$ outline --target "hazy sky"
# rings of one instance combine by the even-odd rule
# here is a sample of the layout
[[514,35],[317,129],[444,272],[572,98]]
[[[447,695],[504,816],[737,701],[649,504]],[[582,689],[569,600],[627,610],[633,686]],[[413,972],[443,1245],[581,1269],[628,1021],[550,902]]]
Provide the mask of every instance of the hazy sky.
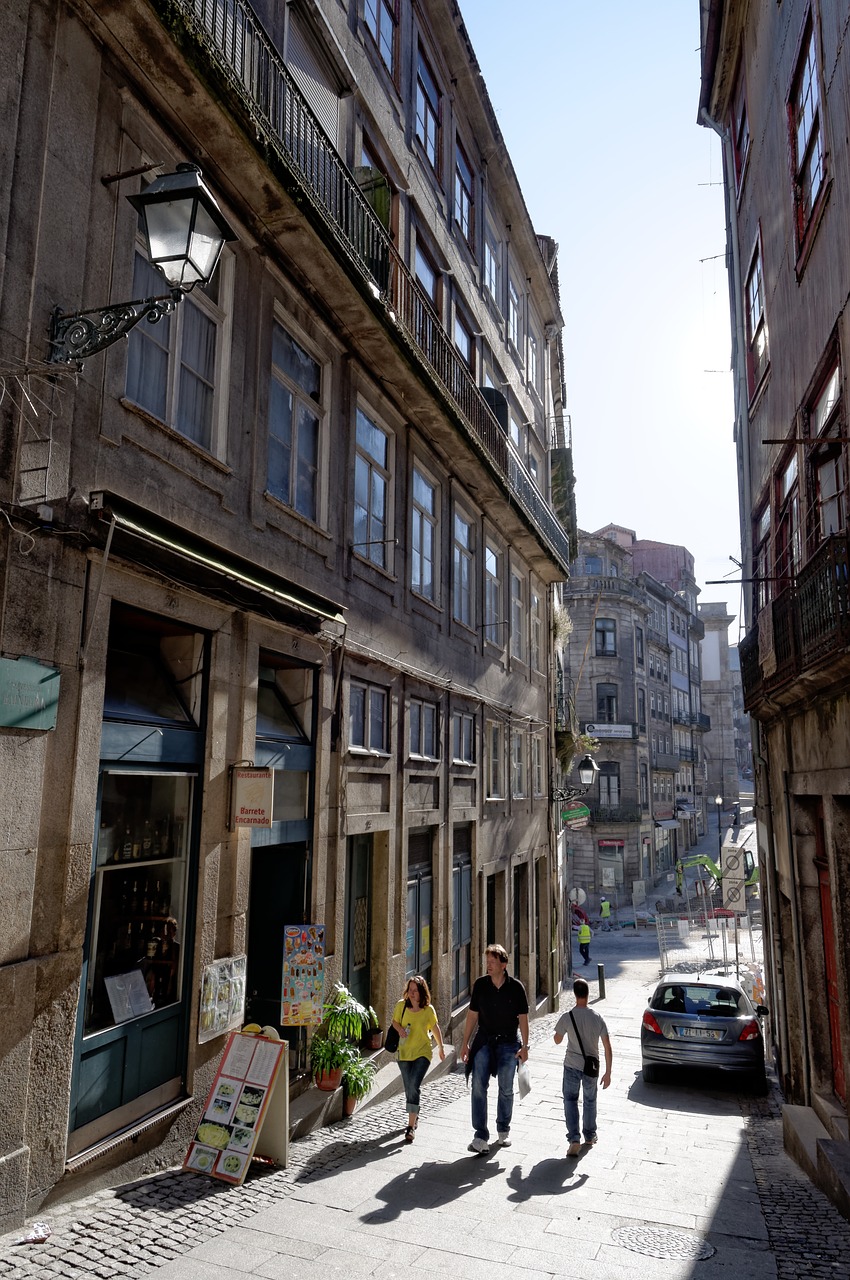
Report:
[[[707,580],[742,576],[728,556],[740,558],[725,242],[720,139],[696,122],[700,84],[698,0],[486,0],[460,0],[460,7],[536,230],[558,241],[568,400],[572,423],[579,527],[591,531],[611,522],[634,529],[638,537],[683,544],[693,553],[701,601],[726,601],[732,614],[740,613],[740,585],[705,586]],[[738,641],[737,621],[730,628],[730,642]]]

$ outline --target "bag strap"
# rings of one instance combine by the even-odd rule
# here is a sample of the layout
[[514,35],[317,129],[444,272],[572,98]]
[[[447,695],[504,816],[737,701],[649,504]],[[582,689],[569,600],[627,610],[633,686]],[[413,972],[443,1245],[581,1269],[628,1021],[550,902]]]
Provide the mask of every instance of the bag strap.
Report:
[[578,1040],[580,1051],[583,1057],[587,1056],[583,1046],[583,1044],[579,1030],[572,1010],[571,1010],[569,1014]]

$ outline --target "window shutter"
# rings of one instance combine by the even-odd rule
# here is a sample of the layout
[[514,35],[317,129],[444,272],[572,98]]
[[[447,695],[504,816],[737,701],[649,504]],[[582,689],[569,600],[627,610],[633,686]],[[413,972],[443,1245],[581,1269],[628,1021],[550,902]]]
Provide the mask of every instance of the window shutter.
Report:
[[322,127],[333,144],[337,145],[339,114],[339,96],[328,73],[324,68],[310,45],[303,29],[299,24],[295,15],[290,12],[287,51],[287,65]]

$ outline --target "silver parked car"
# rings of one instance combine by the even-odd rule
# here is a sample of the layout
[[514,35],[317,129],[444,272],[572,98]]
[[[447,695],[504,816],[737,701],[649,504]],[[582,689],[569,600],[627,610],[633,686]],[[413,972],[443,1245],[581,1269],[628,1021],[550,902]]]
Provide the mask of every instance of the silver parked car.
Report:
[[660,1067],[694,1067],[736,1072],[746,1076],[748,1085],[757,1092],[765,1092],[764,1039],[759,1020],[769,1012],[765,1005],[754,1005],[736,980],[715,975],[667,975],[658,985],[643,1015],[641,1030],[642,1073],[645,1083],[657,1081]]

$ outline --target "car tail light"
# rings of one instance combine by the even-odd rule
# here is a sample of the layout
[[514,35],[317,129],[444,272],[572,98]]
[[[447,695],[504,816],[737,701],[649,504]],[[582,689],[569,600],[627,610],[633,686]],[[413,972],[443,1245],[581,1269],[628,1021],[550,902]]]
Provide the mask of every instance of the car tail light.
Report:
[[748,1041],[756,1039],[760,1037],[760,1029],[757,1020],[750,1020],[744,1027],[739,1037],[739,1041]]
[[661,1035],[663,1034],[660,1026],[650,1010],[646,1010],[643,1015],[643,1026],[652,1032]]

